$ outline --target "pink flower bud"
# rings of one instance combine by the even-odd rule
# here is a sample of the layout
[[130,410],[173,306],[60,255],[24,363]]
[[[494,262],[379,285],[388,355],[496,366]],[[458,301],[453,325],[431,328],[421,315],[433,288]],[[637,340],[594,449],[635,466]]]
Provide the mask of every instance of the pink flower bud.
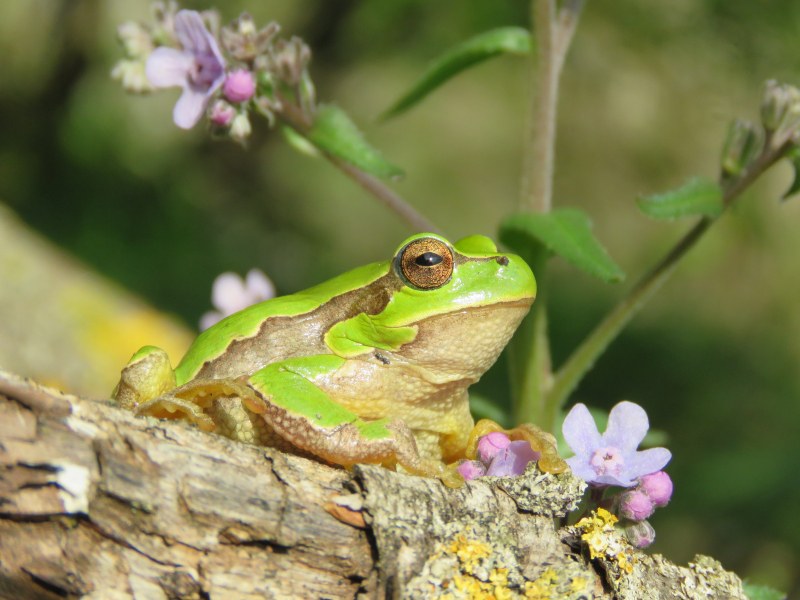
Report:
[[469,481],[475,478],[483,476],[485,473],[485,467],[481,462],[473,460],[468,460],[461,463],[457,468],[457,470],[465,480]]
[[209,112],[209,117],[213,125],[220,127],[228,127],[233,120],[236,114],[236,110],[228,103],[222,100],[218,100],[214,104]]
[[619,502],[619,515],[626,519],[634,521],[641,521],[651,516],[655,509],[655,507],[651,499],[642,491],[635,490],[621,494]]
[[664,507],[669,501],[673,492],[673,484],[667,473],[663,471],[660,471],[641,477],[638,489],[646,493],[655,507]]
[[624,528],[624,532],[631,545],[640,549],[644,548],[652,544],[656,537],[655,530],[647,520],[635,523],[629,525]]
[[501,432],[492,432],[480,438],[477,447],[477,453],[478,457],[483,463],[488,465],[499,452],[509,446],[510,440],[506,434]]
[[239,103],[247,101],[254,95],[256,87],[254,78],[250,71],[241,69],[230,72],[227,76],[223,85],[223,93],[228,100],[235,103]]

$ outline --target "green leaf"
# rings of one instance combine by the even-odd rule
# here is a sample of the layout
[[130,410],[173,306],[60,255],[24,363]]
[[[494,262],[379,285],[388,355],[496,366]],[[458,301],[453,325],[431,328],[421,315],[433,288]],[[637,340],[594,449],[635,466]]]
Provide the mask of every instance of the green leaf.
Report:
[[697,177],[690,180],[680,188],[663,193],[638,198],[637,203],[642,212],[655,219],[673,219],[681,217],[701,215],[714,218],[720,215],[724,207],[722,189],[717,183],[707,179]]
[[618,282],[624,280],[625,274],[621,269],[609,256],[606,251],[593,235],[589,217],[578,209],[558,209],[548,213],[522,213],[510,216],[501,224],[500,233],[501,240],[513,248],[521,237],[526,238],[528,243],[541,243],[551,252],[564,258],[575,266],[607,282]]
[[365,139],[354,123],[344,111],[333,105],[324,105],[319,108],[312,126],[306,136],[309,141],[322,151],[341,159],[369,173],[382,178],[396,178],[403,175],[403,171],[382,157],[379,151],[372,147]]
[[788,190],[783,195],[781,199],[786,200],[790,197],[800,192],[800,147],[794,147],[788,152],[786,156],[791,162],[794,173],[793,181]]
[[531,52],[531,36],[529,30],[518,27],[504,27],[491,30],[475,36],[455,46],[433,61],[422,75],[413,85],[410,90],[399,99],[382,115],[383,120],[395,116],[407,110],[449,79],[468,68],[495,56],[505,54],[525,55]]
[[288,144],[300,153],[307,156],[316,157],[322,156],[320,150],[305,137],[289,126],[281,126],[281,132]]
[[787,595],[767,586],[752,584],[748,582],[744,582],[743,586],[745,594],[749,600],[785,600]]

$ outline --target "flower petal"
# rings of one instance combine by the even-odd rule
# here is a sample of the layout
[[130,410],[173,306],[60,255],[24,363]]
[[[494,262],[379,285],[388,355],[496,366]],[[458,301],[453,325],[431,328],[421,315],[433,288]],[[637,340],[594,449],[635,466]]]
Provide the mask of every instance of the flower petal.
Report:
[[589,483],[595,482],[597,478],[597,475],[595,471],[584,457],[575,455],[576,456],[565,459],[574,475]]
[[173,120],[176,125],[183,129],[191,129],[200,119],[203,115],[205,110],[208,98],[205,92],[194,87],[190,86],[184,88],[183,92],[176,104],[173,111]]
[[536,460],[541,457],[541,454],[533,450],[528,442],[523,440],[510,442],[505,448],[499,450],[493,459],[486,471],[486,476],[517,476],[523,474],[528,464],[532,461]]
[[604,445],[618,448],[625,454],[635,451],[645,436],[649,428],[649,423],[646,411],[640,406],[630,401],[622,401],[611,409],[606,430],[602,437]]
[[225,315],[219,312],[215,311],[208,311],[201,316],[199,323],[199,327],[200,331],[204,331],[214,325],[218,322],[223,319]]
[[566,416],[562,426],[562,430],[565,440],[576,456],[581,457],[585,463],[589,461],[588,460],[593,451],[599,447],[601,438],[594,420],[586,406],[581,403],[577,403]]
[[212,286],[212,304],[221,312],[226,315],[232,314],[247,306],[247,296],[245,285],[240,277],[236,273],[230,272],[224,272],[215,279]]
[[174,22],[175,32],[179,42],[184,49],[196,55],[212,56],[220,66],[224,68],[225,62],[214,37],[207,29],[200,13],[192,10],[181,10],[176,14]]
[[245,287],[254,303],[275,297],[276,293],[275,287],[273,283],[261,270],[254,268],[249,271],[246,275],[245,282]]
[[637,483],[635,479],[629,479],[623,475],[617,476],[605,474],[601,476],[596,476],[592,483],[604,486],[616,486],[628,488],[632,487]]
[[178,86],[186,86],[188,82],[188,74],[194,62],[192,54],[174,48],[164,47],[158,47],[149,56],[146,63],[145,72],[147,79],[151,85],[158,88]]
[[626,462],[621,476],[631,480],[660,471],[671,459],[671,452],[665,448],[658,447],[640,451],[626,458]]

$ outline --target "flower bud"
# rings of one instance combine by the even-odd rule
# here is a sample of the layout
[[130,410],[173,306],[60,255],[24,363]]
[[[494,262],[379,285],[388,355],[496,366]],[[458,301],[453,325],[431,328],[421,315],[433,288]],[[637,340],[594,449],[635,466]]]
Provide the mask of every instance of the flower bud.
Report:
[[673,492],[673,484],[668,474],[663,471],[659,471],[640,478],[640,483],[637,489],[639,489],[647,495],[655,507],[664,507],[669,501]]
[[774,131],[784,125],[787,117],[796,116],[800,102],[800,90],[791,85],[781,84],[774,80],[770,80],[766,82],[761,106],[761,111],[762,123],[767,131]]
[[121,59],[113,68],[111,74],[112,79],[120,81],[125,91],[135,93],[146,93],[155,90],[146,75],[145,63],[140,60]]
[[723,175],[727,177],[736,177],[746,170],[762,149],[763,139],[762,130],[752,123],[737,119],[730,125],[725,143],[723,147],[721,166]]
[[255,92],[256,86],[254,77],[248,70],[242,69],[238,69],[228,74],[223,85],[223,95],[230,101],[234,103],[240,103],[245,102],[251,98]]
[[147,29],[138,23],[129,21],[120,25],[117,30],[118,37],[123,46],[127,56],[133,58],[146,58],[153,49],[154,45],[151,35]]
[[509,446],[510,440],[506,434],[501,432],[492,432],[480,438],[477,447],[477,453],[479,460],[488,465],[501,450]]
[[241,113],[236,115],[231,124],[229,132],[231,138],[240,143],[245,142],[252,132],[252,128],[247,113]]
[[468,481],[484,475],[487,468],[481,462],[474,460],[465,460],[457,468],[457,470],[464,479]]
[[213,125],[222,128],[230,126],[236,115],[236,109],[228,103],[222,100],[217,100],[210,109],[209,114],[209,118]]
[[648,495],[637,489],[622,494],[619,499],[619,516],[632,521],[642,521],[652,515],[655,509],[655,505]]
[[639,522],[633,523],[628,525],[624,528],[624,532],[629,542],[635,547],[639,549],[645,548],[653,543],[656,536],[655,531],[648,521],[644,520]]

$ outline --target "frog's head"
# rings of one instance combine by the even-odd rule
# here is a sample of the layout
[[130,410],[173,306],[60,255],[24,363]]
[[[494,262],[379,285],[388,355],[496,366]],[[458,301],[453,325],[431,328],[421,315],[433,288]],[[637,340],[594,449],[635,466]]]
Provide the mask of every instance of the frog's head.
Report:
[[392,264],[395,275],[404,283],[396,291],[380,317],[384,324],[394,327],[412,326],[416,328],[415,340],[402,346],[396,353],[409,361],[449,378],[456,376],[475,380],[493,364],[528,311],[536,295],[536,282],[533,274],[526,262],[516,255],[500,253],[488,237],[477,235],[465,238],[453,245],[440,236],[433,234],[419,234],[404,240],[395,254]]

